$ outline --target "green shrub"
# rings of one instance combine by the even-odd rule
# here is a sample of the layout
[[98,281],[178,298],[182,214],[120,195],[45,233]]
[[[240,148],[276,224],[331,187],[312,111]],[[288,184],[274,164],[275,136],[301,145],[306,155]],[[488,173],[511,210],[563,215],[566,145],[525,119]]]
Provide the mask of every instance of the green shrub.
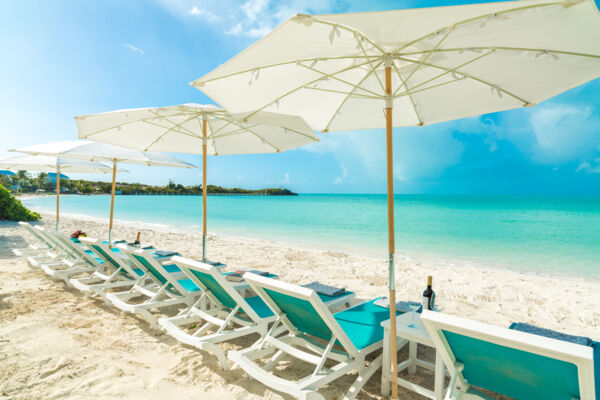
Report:
[[2,185],[0,185],[0,220],[29,221],[36,221],[41,218],[39,214],[31,211],[27,208],[17,199]]

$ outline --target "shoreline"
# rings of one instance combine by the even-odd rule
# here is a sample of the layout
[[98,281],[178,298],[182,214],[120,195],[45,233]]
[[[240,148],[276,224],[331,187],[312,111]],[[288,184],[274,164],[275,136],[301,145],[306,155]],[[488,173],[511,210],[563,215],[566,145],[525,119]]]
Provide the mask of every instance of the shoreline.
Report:
[[[411,263],[434,264],[442,267],[459,268],[469,268],[478,270],[503,271],[514,274],[547,278],[551,278],[581,282],[593,281],[600,284],[600,278],[593,276],[585,276],[581,274],[553,271],[544,271],[498,262],[487,262],[465,258],[448,256],[448,255],[414,251],[410,252],[402,251],[397,251],[395,255],[396,261],[402,261]],[[220,237],[231,240],[236,240],[254,243],[267,242],[282,248],[291,246],[300,250],[306,250],[340,252],[353,256],[370,258],[382,262],[387,262],[387,258],[379,255],[379,251],[345,247],[329,243],[321,245],[299,239],[295,241],[282,239],[278,240],[262,237],[239,235],[220,232],[208,232],[207,237]],[[201,235],[200,224],[197,229],[191,227],[178,228],[171,225],[128,220],[114,219],[114,227],[121,225],[125,227],[155,230],[167,233]],[[92,216],[84,214],[68,213],[61,213],[61,223],[63,219],[78,220],[85,219],[108,227],[109,219],[104,217]],[[47,210],[32,209],[42,215],[43,219],[53,219],[55,214]]]

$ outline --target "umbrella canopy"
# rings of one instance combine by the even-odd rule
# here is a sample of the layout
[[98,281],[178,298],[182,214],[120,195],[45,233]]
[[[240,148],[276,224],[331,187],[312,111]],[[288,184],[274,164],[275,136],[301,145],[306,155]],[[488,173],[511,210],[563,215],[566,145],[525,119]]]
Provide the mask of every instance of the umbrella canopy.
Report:
[[110,144],[82,140],[68,141],[49,143],[8,150],[35,155],[46,155],[76,159],[81,159],[90,161],[126,163],[127,164],[137,164],[151,166],[173,167],[180,168],[196,168],[196,166],[169,155],[156,152],[152,153],[139,151]]
[[[81,173],[108,173],[112,172],[112,167],[98,162],[73,159],[64,157],[46,156],[15,156],[0,160],[0,168],[11,170],[23,170],[43,172],[56,172],[60,169],[60,172]],[[118,170],[122,172],[127,172],[124,170]]]
[[[550,97],[600,76],[600,15],[593,0],[526,0],[518,1],[420,9],[331,15],[296,15],[259,41],[223,65],[192,83],[218,103],[234,112],[245,110],[274,111],[301,115],[313,128],[322,131],[386,128],[387,157],[388,229],[390,303],[395,302],[392,127],[397,126],[417,126],[521,107],[530,107]],[[397,398],[397,374],[396,351],[391,351],[392,397]],[[391,350],[396,348],[395,313],[391,307]]]
[[[109,173],[114,169],[99,162],[73,159],[63,157],[45,156],[16,156],[0,160],[0,168],[11,170],[25,170],[43,172],[54,172],[57,174],[56,187],[56,229],[59,230],[59,215],[60,193],[60,176],[61,172],[81,173]],[[118,171],[126,172],[124,169]]]
[[117,165],[118,163],[139,164],[150,166],[155,166],[185,168],[196,168],[194,165],[169,155],[158,153],[150,153],[138,151],[109,144],[86,141],[65,141],[59,142],[43,144],[10,150],[35,155],[40,155],[64,157],[92,161],[112,162],[113,168],[109,225],[109,243],[112,243],[112,235]]
[[117,143],[128,148],[145,151],[159,151],[183,153],[201,153],[204,141],[202,120],[207,120],[207,154],[214,155],[264,153],[280,152],[298,147],[319,140],[301,117],[265,112],[254,113],[249,118],[247,113],[232,114],[214,105],[185,104],[164,107],[121,110],[85,116],[75,117],[79,132],[79,138],[108,143]]
[[277,153],[320,140],[301,117],[268,112],[242,112],[233,114],[213,105],[185,104],[172,106],[121,110],[85,116],[75,117],[79,132],[79,138],[108,143],[117,143],[122,146],[143,151],[160,151],[203,154],[203,260],[206,261],[207,209],[206,198],[207,176],[207,155],[247,154],[256,153]]
[[[288,20],[261,40],[221,66],[191,84],[231,111],[264,110],[301,115],[315,130],[326,131],[385,128],[385,120],[380,112],[385,99],[393,100],[393,126],[417,126],[526,106],[532,106],[550,97],[600,76],[600,15],[593,0],[534,0],[362,13],[323,15],[298,15]],[[385,93],[385,62],[392,68],[391,97]]]

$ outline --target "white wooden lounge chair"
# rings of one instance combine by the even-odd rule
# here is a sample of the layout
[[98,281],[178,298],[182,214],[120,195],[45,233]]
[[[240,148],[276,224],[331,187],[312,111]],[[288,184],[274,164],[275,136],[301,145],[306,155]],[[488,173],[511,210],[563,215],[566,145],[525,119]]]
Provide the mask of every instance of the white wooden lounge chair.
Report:
[[[233,283],[227,280],[225,275],[217,268],[211,265],[181,257],[175,257],[171,260],[178,266],[194,285],[202,290],[202,295],[195,303],[182,314],[168,318],[160,318],[159,323],[167,332],[181,342],[212,353],[216,355],[223,369],[229,369],[229,363],[223,351],[217,344],[226,341],[256,333],[263,337],[267,332],[267,325],[275,320],[275,315],[258,296],[244,298],[238,291],[248,285],[244,283]],[[350,302],[354,297],[354,293],[350,292],[333,297],[327,296],[320,296],[327,306],[331,307]],[[195,324],[198,328],[192,332],[183,327]],[[216,331],[208,333],[211,328]],[[209,306],[205,307],[207,299]]]
[[420,318],[424,324],[451,375],[451,380],[445,400],[478,400],[491,398],[472,386],[478,387],[519,400],[595,400],[593,348],[533,334],[493,326],[436,312],[425,310]]
[[24,255],[29,265],[34,268],[39,268],[43,262],[51,262],[58,261],[66,255],[58,245],[55,238],[50,235],[47,230],[40,226],[32,226],[33,230],[38,237],[46,243],[49,248],[45,251],[28,255]]
[[96,261],[92,255],[86,252],[85,248],[80,244],[75,243],[69,238],[57,231],[53,230],[46,230],[47,235],[54,240],[62,255],[59,259],[50,261],[44,261],[40,263],[41,269],[48,275],[57,280],[62,280],[68,284],[70,278],[79,274],[92,273],[98,269],[103,269],[104,267]]
[[69,278],[69,284],[82,292],[87,296],[99,296],[109,304],[111,304],[105,299],[109,289],[129,289],[136,284],[143,284],[143,280],[151,281],[141,269],[133,267],[130,261],[120,254],[121,250],[114,247],[111,250],[107,244],[97,239],[83,237],[78,240],[88,249],[91,254],[87,254],[91,262],[95,263],[97,267],[92,273],[86,276]]
[[[159,309],[176,305],[184,305],[188,308],[202,293],[196,285],[190,285],[190,281],[175,264],[163,264],[157,261],[150,250],[134,249],[122,244],[117,246],[132,262],[135,267],[141,269],[154,282],[154,286],[142,285],[139,281],[130,290],[107,294],[106,299],[113,305],[123,311],[141,315],[150,323],[153,329],[159,329],[155,318],[150,311],[154,309]],[[144,302],[138,302],[134,300],[140,297],[144,298]]]
[[33,243],[29,243],[28,247],[22,248],[13,248],[12,251],[16,256],[22,257],[45,254],[49,251],[54,249],[54,244],[41,235],[39,230],[34,229],[30,224],[26,222],[21,221],[17,223],[34,238]]
[[[353,399],[377,369],[381,367],[382,355],[377,355],[367,364],[366,357],[382,349],[383,329],[380,323],[389,318],[389,310],[375,305],[374,300],[362,303],[337,313],[332,314],[314,290],[247,273],[243,277],[278,317],[266,337],[249,348],[228,353],[228,358],[242,368],[248,375],[275,390],[289,394],[300,399],[324,399],[317,390],[327,384],[353,371],[358,371],[358,376],[346,394],[345,399]],[[294,358],[315,366],[311,374],[297,381],[289,380],[271,373],[283,358]],[[290,332],[280,337],[273,333],[279,330],[281,325]],[[266,363],[256,361],[270,357]]]

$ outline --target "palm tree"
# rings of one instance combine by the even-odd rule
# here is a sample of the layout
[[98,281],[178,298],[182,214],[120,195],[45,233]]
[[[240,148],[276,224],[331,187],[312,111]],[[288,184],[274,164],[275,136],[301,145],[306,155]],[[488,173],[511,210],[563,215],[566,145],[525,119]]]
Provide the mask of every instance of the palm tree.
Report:
[[27,172],[28,171],[22,170],[18,170],[16,174],[17,180],[17,193],[21,192],[20,191],[21,185],[22,182],[23,184],[28,177]]
[[48,174],[44,172],[40,172],[38,175],[37,180],[38,186],[38,190],[40,190],[41,186],[45,183],[46,183],[48,176]]

